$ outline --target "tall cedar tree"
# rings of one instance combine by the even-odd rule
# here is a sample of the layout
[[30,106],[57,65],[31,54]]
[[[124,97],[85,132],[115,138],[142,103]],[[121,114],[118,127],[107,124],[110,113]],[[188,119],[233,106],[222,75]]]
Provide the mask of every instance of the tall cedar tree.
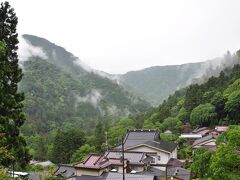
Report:
[[6,162],[1,165],[8,166],[11,164],[16,163],[22,167],[24,167],[29,160],[29,158],[25,140],[20,135],[19,129],[23,125],[25,118],[23,111],[22,112],[23,106],[24,94],[18,92],[18,84],[21,80],[23,75],[22,71],[19,67],[18,62],[18,57],[17,53],[18,45],[17,47],[18,42],[16,28],[18,22],[18,18],[17,18],[13,8],[12,9],[8,2],[3,2],[5,3],[1,3],[0,12],[0,40],[5,44],[6,48],[6,53],[1,57],[0,62],[0,73],[1,77],[0,82],[0,128],[1,134],[4,134],[6,140],[4,145],[7,149],[7,150],[13,154],[14,158],[13,162]]
[[76,151],[86,142],[85,135],[81,130],[77,129],[69,129],[63,131],[59,130],[57,131],[53,144],[53,146],[50,159],[53,162],[57,164],[62,163],[67,164],[65,163],[70,163],[71,158],[75,151]]

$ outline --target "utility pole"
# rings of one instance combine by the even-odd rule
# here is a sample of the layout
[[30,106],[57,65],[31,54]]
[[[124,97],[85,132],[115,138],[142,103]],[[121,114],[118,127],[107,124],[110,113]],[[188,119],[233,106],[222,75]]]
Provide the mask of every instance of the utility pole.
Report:
[[107,135],[107,131],[105,131],[106,144],[107,149],[108,151],[108,142]]
[[125,180],[125,169],[124,156],[124,137],[122,137],[122,159],[123,173],[123,180]]
[[165,174],[166,178],[165,176],[166,180],[167,180],[167,168],[168,164],[166,164]]
[[14,171],[14,163],[13,161],[12,168],[12,174],[13,180],[15,178]]
[[172,166],[170,165],[169,164],[169,159],[166,164],[165,175],[167,176],[165,177],[166,179],[167,180],[168,176],[167,170],[168,166]]

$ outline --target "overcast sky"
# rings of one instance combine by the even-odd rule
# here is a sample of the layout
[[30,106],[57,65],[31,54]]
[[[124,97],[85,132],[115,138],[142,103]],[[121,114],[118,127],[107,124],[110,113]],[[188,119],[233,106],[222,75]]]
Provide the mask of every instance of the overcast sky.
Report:
[[19,34],[31,34],[43,37],[65,48],[77,56],[85,63],[96,69],[105,71],[109,73],[124,73],[131,70],[136,70],[156,65],[182,64],[182,63],[202,61],[222,56],[229,49],[232,53],[240,48],[240,0],[129,0],[9,0],[10,4],[14,7],[19,19],[18,30]]

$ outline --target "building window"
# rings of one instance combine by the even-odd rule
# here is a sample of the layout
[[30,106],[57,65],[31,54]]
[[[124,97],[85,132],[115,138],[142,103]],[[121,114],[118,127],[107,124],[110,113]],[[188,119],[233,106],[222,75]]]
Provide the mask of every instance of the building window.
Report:
[[155,157],[151,157],[153,158],[151,162],[151,164],[156,164],[156,160]]
[[158,161],[161,161],[161,156],[158,156]]

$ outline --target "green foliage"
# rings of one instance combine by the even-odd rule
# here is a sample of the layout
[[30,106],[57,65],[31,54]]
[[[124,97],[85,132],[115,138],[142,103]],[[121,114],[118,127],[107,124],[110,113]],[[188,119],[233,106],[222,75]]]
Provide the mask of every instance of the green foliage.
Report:
[[6,169],[0,168],[0,174],[1,180],[12,180],[12,177],[10,177]]
[[111,145],[115,145],[121,142],[121,140],[122,136],[126,134],[127,129],[131,129],[134,128],[134,121],[132,119],[126,118],[122,118],[111,127],[109,128],[108,133],[108,143]]
[[202,98],[203,92],[198,84],[192,84],[194,85],[190,85],[187,89],[186,94],[186,98],[184,102],[184,108],[189,112],[190,112],[196,107],[202,103]]
[[180,133],[180,129],[182,124],[183,123],[176,118],[170,117],[169,117],[165,119],[161,125],[160,130],[162,132],[163,132],[167,130],[169,130],[173,132],[174,133]]
[[12,161],[2,161],[0,165],[9,166],[10,164],[17,163],[17,167],[18,166],[24,167],[30,159],[24,138],[20,134],[20,128],[23,124],[25,120],[25,116],[23,112],[23,106],[24,94],[18,91],[18,84],[21,80],[23,75],[22,70],[20,69],[18,64],[17,47],[18,42],[16,28],[18,21],[18,19],[14,11],[11,7],[8,2],[2,2],[0,8],[0,60],[0,134],[4,136],[4,141],[1,141],[0,147],[4,147],[8,151],[10,152],[13,157]]
[[176,117],[178,118],[176,119],[178,119],[182,122],[187,122],[188,118],[188,114],[185,108],[183,106],[179,111]]
[[220,123],[222,119],[226,117],[226,113],[224,109],[225,105],[225,103],[226,99],[224,97],[222,92],[218,91],[213,95],[212,99],[211,97],[211,102],[209,102],[215,106],[215,111],[217,114],[217,118]]
[[12,153],[4,147],[0,147],[0,164],[2,165],[11,163],[13,161],[14,157]]
[[85,143],[85,136],[83,132],[77,129],[71,129],[69,130],[64,131],[58,130],[58,131],[54,140],[53,147],[50,160],[54,163],[69,163],[72,156],[75,151]]
[[215,111],[215,107],[211,104],[209,103],[205,103],[207,104],[201,104],[193,109],[190,116],[190,121],[191,125],[196,126],[200,126],[200,127],[204,126],[208,126],[216,124],[216,121],[217,115]]
[[232,84],[224,91],[224,95],[227,100],[226,104],[225,105],[225,111],[228,112],[228,116],[230,120],[234,123],[238,123],[240,122],[239,118],[240,120],[240,79],[238,79]]
[[228,88],[224,91],[224,95],[225,97],[229,97],[233,92],[238,91],[239,91],[240,87],[240,79],[236,79],[238,80],[234,81],[234,83],[230,84]]
[[163,141],[174,141],[178,139],[178,135],[170,133],[161,133],[160,135],[160,139]]
[[240,122],[239,118],[240,120],[240,90],[236,91],[232,93],[228,96],[228,99],[225,106],[225,110],[229,113],[228,114],[229,119],[235,123],[239,123]]
[[204,149],[199,149],[193,152],[193,162],[191,165],[191,169],[197,176],[198,177],[204,179],[210,178],[215,179],[221,179],[225,180],[232,179],[239,179],[240,175],[239,169],[240,167],[240,144],[239,140],[240,136],[240,126],[230,126],[228,131],[225,132],[220,135],[217,140],[217,150],[214,152],[210,152]]
[[33,159],[38,160],[46,160],[48,159],[47,154],[48,149],[47,148],[47,143],[44,137],[42,136],[37,135],[36,137],[35,135],[33,142],[35,142],[31,145],[34,147],[32,147],[34,151],[32,155]]
[[42,172],[44,169],[45,168],[41,165],[29,165],[26,167],[27,171],[34,172]]
[[154,129],[155,128],[155,124],[152,122],[150,121],[152,120],[148,119],[144,121],[143,128],[146,129]]
[[105,141],[106,140],[105,133],[105,129],[103,123],[100,121],[98,121],[98,122],[95,129],[96,145],[97,149],[98,149],[100,150],[102,145]]
[[217,141],[218,147],[216,151],[211,160],[211,166],[210,166],[212,173],[212,177],[215,179],[221,179],[225,180],[230,179],[238,179],[240,176],[240,171],[239,173],[240,165],[240,143],[239,139],[240,137],[240,126],[230,126],[230,129],[222,134],[220,136]]
[[197,177],[205,179],[208,177],[210,177],[210,166],[212,153],[207,150],[203,149],[196,149],[198,150],[194,151],[193,158],[193,163],[191,165],[191,169],[192,171]]
[[88,145],[90,144],[86,144],[82,146],[76,151],[75,151],[71,158],[71,162],[73,163],[75,162],[79,162],[83,160],[89,153],[94,153],[96,152],[96,148],[93,146]]
[[178,151],[178,159],[186,159],[186,161],[189,161],[191,159],[192,155],[192,151],[190,146],[186,146],[188,147],[183,148]]

